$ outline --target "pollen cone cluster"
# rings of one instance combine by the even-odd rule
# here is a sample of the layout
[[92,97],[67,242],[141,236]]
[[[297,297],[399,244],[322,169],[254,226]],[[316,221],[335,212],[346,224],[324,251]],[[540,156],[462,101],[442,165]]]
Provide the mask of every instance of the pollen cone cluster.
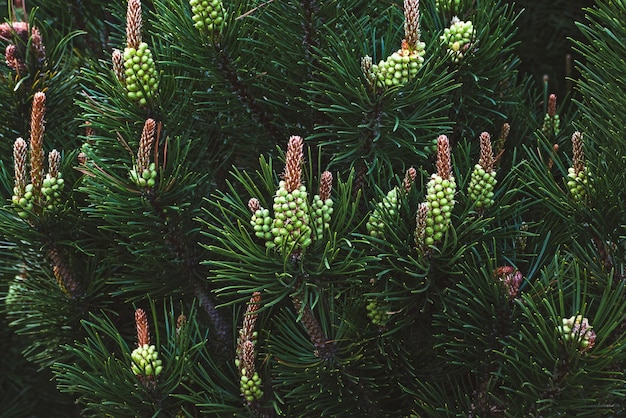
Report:
[[486,132],[483,132],[480,137],[480,145],[481,151],[479,163],[475,165],[471,175],[467,191],[468,196],[474,203],[476,208],[481,209],[489,207],[494,203],[493,198],[494,194],[493,190],[497,182],[496,177],[496,172],[494,169],[494,158],[492,150],[490,135]]
[[447,46],[449,54],[454,62],[456,63],[463,59],[463,58],[473,41],[474,35],[474,28],[471,21],[461,21],[458,17],[454,17],[449,28],[444,29],[444,33],[440,38],[443,43]]
[[221,0],[190,0],[189,3],[191,6],[193,15],[192,18],[195,27],[199,30],[204,30],[210,34],[217,33],[222,30],[225,25],[226,12],[224,8]]
[[333,210],[333,203],[330,195],[332,188],[332,174],[326,171],[321,175],[319,194],[315,195],[310,203],[308,199],[309,195],[306,187],[301,181],[302,176],[303,150],[303,139],[298,136],[293,136],[289,139],[286,157],[286,164],[282,179],[273,199],[272,211],[262,207],[257,198],[251,198],[247,204],[252,214],[250,222],[257,237],[265,240],[265,246],[296,255],[311,245],[314,239],[319,239],[330,225],[330,221]]
[[429,246],[441,240],[451,223],[452,210],[455,202],[454,199],[456,188],[456,183],[451,170],[451,158],[448,138],[442,134],[438,139],[437,164],[437,173],[433,173],[427,185],[426,200],[426,205],[428,212],[425,217],[424,240],[425,246]]

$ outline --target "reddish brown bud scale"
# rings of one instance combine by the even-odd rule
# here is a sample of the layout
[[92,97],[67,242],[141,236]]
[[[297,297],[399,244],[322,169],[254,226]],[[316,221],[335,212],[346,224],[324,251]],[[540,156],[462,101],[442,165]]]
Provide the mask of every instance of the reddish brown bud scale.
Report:
[[547,110],[548,115],[552,118],[552,117],[556,116],[557,106],[557,98],[555,94],[550,94],[548,101]]
[[42,38],[41,33],[37,27],[33,27],[31,33],[31,45],[36,57],[40,61],[44,59],[46,55],[45,52],[45,47]]
[[128,2],[126,19],[127,19],[126,33],[127,37],[127,47],[137,49],[142,41],[142,19],[141,0],[129,0]]
[[404,15],[405,19],[404,24],[405,40],[408,44],[408,48],[411,50],[415,49],[420,40],[419,19],[419,0],[404,0]]
[[436,160],[437,173],[441,178],[445,180],[449,179],[452,173],[451,162],[451,156],[449,142],[447,135],[439,135],[437,142],[437,162]]
[[416,248],[420,251],[426,251],[425,240],[425,235],[429,210],[428,204],[426,202],[422,202],[419,206],[416,215],[416,228],[414,233],[414,237]]
[[120,83],[125,83],[126,75],[125,77],[124,58],[122,53],[119,49],[114,49],[112,56],[113,71],[116,77]]
[[261,208],[261,206],[259,200],[255,198],[251,198],[248,202],[248,207],[250,211],[252,214],[257,213],[255,212]]
[[245,376],[249,378],[253,377],[255,370],[255,347],[253,341],[247,340],[242,343],[242,357],[243,369],[245,369]]
[[332,189],[332,184],[333,178],[332,173],[328,171],[324,171],[321,176],[320,182],[319,193],[320,200],[323,202],[330,198],[331,193]]
[[291,136],[288,142],[288,146],[286,156],[286,162],[285,171],[283,177],[288,192],[292,192],[300,187],[301,183],[303,156],[303,139],[299,136]]
[[139,176],[145,170],[149,168],[150,164],[150,156],[152,152],[155,139],[155,132],[156,122],[150,118],[145,121],[143,130],[139,145],[139,149],[137,157],[137,169]]
[[24,73],[27,69],[25,64],[22,59],[18,58],[17,48],[14,44],[10,44],[6,46],[5,56],[5,60],[8,67],[15,71],[19,73]]
[[40,193],[42,185],[44,173],[44,160],[43,139],[45,128],[45,121],[44,123],[46,96],[43,92],[37,92],[34,96],[32,107],[31,116],[30,149],[31,181],[35,195]]
[[55,149],[48,154],[48,173],[49,173],[51,177],[57,177],[59,172],[61,160],[61,154]]
[[242,342],[249,340],[254,340],[253,336],[255,329],[255,327],[258,316],[257,312],[260,306],[261,298],[260,292],[254,292],[247,306],[245,314],[243,320],[242,329],[240,335]]
[[28,147],[25,140],[23,138],[19,138],[15,141],[13,149],[14,165],[16,196],[21,197],[24,195],[24,190],[26,186],[26,181],[27,176],[26,171],[26,162]]
[[79,296],[81,290],[78,282],[75,278],[65,258],[57,248],[53,246],[47,251],[47,255],[50,261],[55,278],[59,286],[65,294],[71,297]]
[[417,176],[417,171],[415,168],[411,167],[406,171],[403,183],[404,191],[409,192],[412,185],[414,183]]
[[144,310],[138,307],[135,312],[135,319],[137,335],[137,341],[138,347],[142,347],[145,345],[150,345],[150,341],[149,328],[147,316]]
[[573,148],[573,166],[575,174],[577,175],[585,170],[585,158],[583,148],[582,133],[578,131],[573,133],[571,140]]
[[480,152],[479,165],[487,172],[493,171],[494,165],[494,158],[491,141],[491,138],[488,132],[483,132],[480,136]]

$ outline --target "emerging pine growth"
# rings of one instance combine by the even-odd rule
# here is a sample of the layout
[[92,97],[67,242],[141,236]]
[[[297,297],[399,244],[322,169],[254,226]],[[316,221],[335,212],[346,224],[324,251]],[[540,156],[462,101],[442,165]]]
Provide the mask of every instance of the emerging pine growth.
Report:
[[541,130],[543,134],[547,137],[553,137],[559,134],[560,130],[560,118],[557,112],[557,98],[555,94],[550,94],[548,100],[547,109]]
[[150,383],[154,385],[154,378],[158,376],[163,370],[163,365],[155,346],[150,344],[150,339],[149,326],[146,314],[144,310],[139,308],[135,312],[135,319],[137,334],[137,346],[131,354],[131,370],[146,384]]
[[330,196],[332,188],[332,174],[327,171],[322,174],[320,181],[319,194],[315,195],[309,204],[307,187],[302,184],[302,166],[304,158],[303,149],[303,139],[298,136],[292,136],[288,142],[284,172],[273,200],[273,210],[274,214],[272,218],[269,210],[261,207],[257,198],[251,198],[248,203],[248,207],[253,214],[250,222],[254,229],[256,236],[265,240],[265,245],[269,248],[277,248],[279,251],[297,256],[309,246],[314,239],[320,239],[329,225],[333,202]]
[[[623,8],[616,2],[598,2],[577,26],[586,41],[573,44],[585,65],[570,73],[575,99],[561,104],[522,67],[517,52],[535,52],[515,42],[526,29],[511,2],[454,0],[388,2],[164,0],[112,2],[14,1],[0,23],[5,65],[0,66],[0,135],[5,159],[0,175],[7,204],[1,207],[0,341],[4,362],[0,376],[0,406],[6,415],[57,418],[56,410],[65,416],[263,417],[554,416],[626,416],[624,331],[626,327],[624,147]],[[532,18],[564,20],[578,4],[569,1],[566,9]],[[575,128],[581,130],[572,136],[573,157],[568,172],[563,143]],[[275,148],[282,138],[288,139],[284,154]],[[543,93],[545,110],[536,106]]]
[[[57,150],[52,150],[48,155],[48,170],[47,174],[44,167],[45,154],[43,144],[45,125],[45,108],[46,94],[39,92],[34,95],[31,113],[30,143],[28,147],[22,137],[16,140],[13,147],[14,169],[14,185],[12,200],[19,217],[26,219],[31,216],[40,216],[46,211],[54,211],[62,204],[61,195],[64,184],[64,180],[60,171],[61,155]],[[30,149],[30,182],[26,183],[27,150]]]
[[494,187],[497,182],[494,167],[495,162],[491,142],[491,137],[487,132],[483,132],[480,136],[480,158],[478,164],[474,165],[467,191],[469,197],[474,203],[476,207],[480,210],[487,208],[493,205]]
[[156,131],[156,122],[151,118],[146,120],[142,133],[139,145],[135,166],[129,173],[130,178],[139,188],[150,188],[155,187],[157,175],[156,163],[151,161],[155,139]]
[[[430,246],[443,239],[444,234],[450,226],[452,212],[455,202],[454,198],[456,190],[456,183],[452,173],[450,147],[448,138],[444,135],[438,136],[437,160],[436,162],[437,172],[432,175],[426,187],[426,200],[425,204],[428,209],[424,222],[426,226],[423,231],[423,242],[417,247]],[[416,235],[422,236],[421,231]]]
[[263,396],[262,387],[262,383],[258,373],[255,369],[256,353],[257,332],[255,328],[258,315],[257,311],[261,302],[261,293],[255,292],[249,302],[245,313],[237,342],[237,356],[235,363],[239,370],[240,376],[240,387],[241,395],[250,406],[255,410],[259,407],[258,403]]
[[419,7],[419,0],[405,0],[404,5],[404,21],[405,37],[402,41],[401,48],[389,56],[386,60],[382,60],[377,64],[371,64],[371,58],[365,57],[362,61],[362,68],[367,79],[372,83],[372,87],[388,87],[401,85],[405,83],[416,76],[424,61],[425,49],[425,43],[420,40],[420,31],[419,22],[420,18]]
[[576,130],[571,138],[573,149],[572,167],[568,167],[567,182],[567,186],[574,200],[578,202],[584,202],[586,199],[588,191],[591,186],[592,178],[585,162],[585,158],[583,148],[582,134]]
[[[149,99],[157,95],[159,82],[154,60],[151,51],[146,43],[142,41],[142,9],[140,0],[128,0],[127,14],[126,39],[126,46],[120,60],[120,53],[115,50],[113,54],[113,69],[116,76],[126,89],[128,98],[139,103],[143,106],[147,105]],[[119,65],[123,59],[123,65]]]

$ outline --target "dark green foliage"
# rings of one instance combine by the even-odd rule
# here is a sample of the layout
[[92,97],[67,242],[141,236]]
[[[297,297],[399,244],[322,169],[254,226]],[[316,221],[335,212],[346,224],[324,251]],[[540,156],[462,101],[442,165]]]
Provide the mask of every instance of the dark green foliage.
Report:
[[[222,417],[324,416],[411,417],[623,416],[625,408],[624,211],[624,48],[626,3],[605,0],[583,10],[583,2],[531,4],[489,0],[460,0],[447,10],[441,1],[404,2],[398,1],[208,1],[200,8],[216,10],[213,29],[196,24],[188,0],[142,2],[141,27],[127,24],[127,1],[45,1],[9,8],[5,18],[21,31],[0,38],[3,49],[10,45],[8,65],[0,64],[1,181],[5,204],[0,210],[0,338],[3,357],[0,384],[1,416]],[[59,171],[65,183],[58,205],[16,206],[10,196],[26,199],[15,158],[24,158],[24,182],[36,184],[35,153],[13,154],[18,136],[31,145],[31,108],[36,92],[46,93],[43,175],[49,170],[46,154],[55,148],[63,154]],[[138,71],[113,64],[138,35],[151,52],[158,81],[140,103],[128,79],[144,80]],[[474,32],[455,53],[440,40],[454,17],[473,24]],[[132,353],[145,343],[137,307],[146,311],[156,358],[135,366]],[[477,166],[495,174],[493,196],[475,201],[481,182],[471,175]],[[563,79],[560,58],[573,50],[578,58],[574,80]],[[570,190],[572,169],[589,180],[575,195]],[[409,30],[419,10],[419,39]],[[539,71],[551,74],[548,82],[537,78]],[[490,135],[491,152],[480,141]]]

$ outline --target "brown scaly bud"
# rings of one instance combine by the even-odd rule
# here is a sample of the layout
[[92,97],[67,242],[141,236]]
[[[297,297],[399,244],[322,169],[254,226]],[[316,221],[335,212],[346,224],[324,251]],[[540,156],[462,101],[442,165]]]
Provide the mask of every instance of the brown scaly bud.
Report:
[[32,107],[31,116],[30,149],[31,181],[35,195],[40,193],[44,174],[44,161],[43,138],[45,129],[44,122],[46,95],[42,92],[37,92],[34,96]]
[[549,136],[559,134],[560,119],[556,112],[557,112],[557,99],[555,94],[550,94],[547,105],[547,112],[544,118],[544,121],[541,129],[544,134]]
[[51,177],[57,177],[59,173],[60,166],[61,160],[61,154],[55,149],[48,154],[48,165],[49,169],[48,172]]
[[551,155],[548,160],[547,166],[548,170],[551,170],[553,168],[554,164],[554,157],[558,151],[560,147],[559,146],[556,142],[553,146]]
[[555,94],[550,94],[548,101],[547,110],[547,112],[548,116],[552,118],[556,116],[557,106],[557,98]]
[[176,328],[176,335],[178,336],[183,328],[186,324],[187,323],[187,319],[185,315],[184,314],[180,314],[177,319]]
[[31,33],[31,45],[35,54],[36,58],[40,61],[44,60],[46,55],[45,51],[45,47],[43,43],[41,33],[37,27],[33,27]]
[[126,33],[127,37],[127,47],[137,49],[142,40],[142,19],[141,0],[128,0]]
[[412,185],[415,181],[417,175],[417,171],[415,168],[411,167],[406,171],[403,183],[404,190],[408,193],[409,192]]
[[46,252],[50,261],[55,278],[59,286],[65,294],[71,297],[75,297],[79,295],[80,291],[80,287],[73,275],[65,259],[58,249],[53,246]]
[[373,62],[372,58],[367,55],[361,59],[361,67],[362,71],[366,78],[371,88],[375,88],[377,80],[376,74],[372,71]]
[[315,348],[314,354],[318,357],[322,358],[326,358],[331,355],[334,348],[332,342],[329,341],[324,332],[321,326],[308,305],[304,305],[298,295],[292,295],[292,301],[297,312],[301,317],[301,321],[309,337]]
[[501,130],[500,134],[495,144],[495,151],[494,151],[496,156],[495,161],[497,163],[501,157],[504,151],[504,146],[510,132],[510,123],[504,123]]
[[248,202],[248,207],[252,214],[255,214],[257,210],[261,209],[261,206],[259,200],[255,198],[251,198]]
[[404,15],[405,19],[404,23],[405,39],[408,44],[410,50],[415,49],[420,40],[419,19],[419,0],[404,0]]
[[421,252],[426,251],[425,240],[425,233],[427,224],[427,220],[429,213],[429,208],[427,202],[422,202],[419,206],[416,215],[416,228],[414,234],[414,238],[417,250]]
[[29,30],[29,26],[28,22],[13,21],[15,22],[7,22],[0,24],[0,40],[7,41],[11,41],[14,35],[16,35],[22,39],[27,41]]
[[582,133],[578,131],[573,133],[571,140],[573,148],[573,163],[574,173],[577,175],[585,170],[585,158],[583,148]]
[[488,132],[483,132],[480,136],[480,153],[479,164],[485,171],[490,172],[494,169],[494,157],[492,149],[491,138]]
[[437,162],[436,160],[437,173],[441,178],[445,180],[449,179],[452,173],[451,160],[451,156],[449,144],[449,141],[446,135],[439,135],[437,142]]
[[261,298],[260,292],[254,292],[249,302],[243,319],[242,328],[240,332],[240,338],[241,342],[248,340],[254,340],[254,334],[256,323],[258,316],[257,312],[260,306]]
[[324,171],[321,176],[320,181],[319,192],[318,194],[321,201],[324,202],[329,199],[331,194],[333,177],[331,172],[327,171]]
[[299,136],[291,136],[288,143],[288,147],[286,155],[286,162],[285,171],[283,175],[283,178],[285,182],[285,186],[288,192],[292,192],[300,187],[301,183],[303,156],[303,139]]
[[255,347],[253,341],[247,340],[242,343],[241,349],[242,353],[241,363],[242,369],[240,370],[245,370],[245,376],[251,379],[253,377],[255,370]]
[[13,70],[19,73],[23,73],[27,71],[26,66],[22,59],[18,57],[17,47],[13,44],[9,44],[6,48],[5,54],[5,58],[7,66]]
[[78,163],[81,165],[85,165],[87,162],[87,156],[84,152],[80,152],[77,157]]
[[20,137],[15,141],[13,149],[15,180],[15,195],[19,198],[23,197],[26,185],[27,177],[26,171],[27,145],[25,140]]
[[91,125],[91,122],[87,121],[86,123],[85,121],[85,135],[88,137],[94,136],[95,135],[95,131]]
[[139,145],[139,149],[137,157],[137,171],[141,174],[145,170],[149,168],[150,164],[150,156],[152,152],[153,146],[155,139],[155,132],[156,122],[150,118],[145,121],[143,130]]
[[144,310],[138,307],[135,312],[135,319],[137,335],[137,341],[138,347],[142,347],[145,345],[150,345],[150,341],[149,328],[147,316]]
[[499,136],[499,142],[500,140],[503,144],[506,140],[510,132],[510,125],[508,122],[503,124],[501,132]]
[[363,189],[366,184],[367,177],[367,170],[364,164],[361,161],[358,165],[353,185],[354,184],[352,193],[352,197],[354,200]]
[[124,64],[124,58],[122,53],[119,49],[114,49],[112,56],[113,71],[116,77],[120,83],[124,85],[126,78]]

